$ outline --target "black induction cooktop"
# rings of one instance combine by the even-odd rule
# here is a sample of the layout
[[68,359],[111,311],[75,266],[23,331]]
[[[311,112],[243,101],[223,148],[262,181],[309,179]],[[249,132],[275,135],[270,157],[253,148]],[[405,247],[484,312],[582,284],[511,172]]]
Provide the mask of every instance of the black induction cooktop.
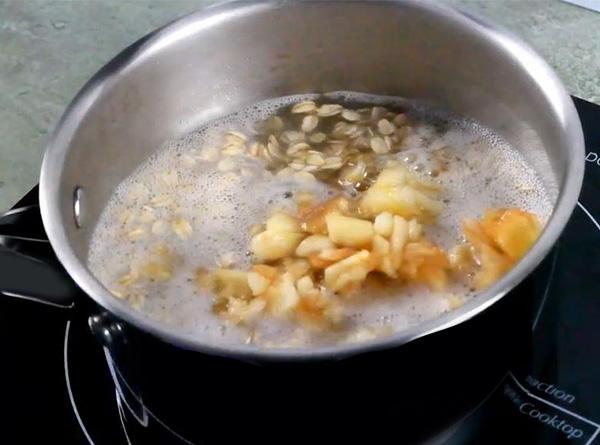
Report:
[[[0,217],[0,304],[0,345],[3,351],[0,367],[0,403],[2,407],[0,444],[38,444],[42,443],[116,445],[157,443],[162,444],[180,444],[191,443],[147,410],[140,410],[115,371],[109,354],[93,337],[88,324],[90,300],[79,294],[72,305],[67,298],[64,305],[43,303],[39,297],[49,293],[56,295],[80,292],[61,274],[47,269],[47,263],[59,270],[45,236],[37,207],[37,188],[33,188],[8,214]],[[524,351],[512,368],[475,410],[441,436],[432,439],[427,445],[554,444],[600,444],[600,201],[596,198],[600,190],[600,106],[574,98],[584,129],[587,149],[584,187],[574,214],[558,244],[536,276],[542,285],[533,297],[531,335],[522,339],[527,345],[514,345]],[[21,261],[41,261],[39,270],[21,267]],[[13,285],[27,283],[28,292],[13,292]],[[7,250],[20,251],[21,259],[7,254]],[[398,431],[397,443],[402,443],[402,431]]]

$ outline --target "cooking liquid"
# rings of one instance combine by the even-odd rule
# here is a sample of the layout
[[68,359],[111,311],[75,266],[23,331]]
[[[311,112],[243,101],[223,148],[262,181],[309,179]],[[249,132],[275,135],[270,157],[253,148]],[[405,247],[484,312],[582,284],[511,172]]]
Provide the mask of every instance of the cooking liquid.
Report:
[[[237,165],[234,172],[217,170],[217,161],[199,160],[207,149],[221,146],[224,133],[234,129],[251,136],[256,124],[290,104],[312,99],[322,103],[339,103],[355,109],[351,104],[384,105],[391,109],[404,109],[411,118],[414,132],[404,140],[403,149],[384,158],[398,159],[424,175],[432,172],[442,189],[439,199],[446,204],[435,225],[425,225],[427,238],[447,249],[461,241],[460,221],[465,217],[479,217],[487,208],[516,207],[535,213],[544,224],[552,210],[552,201],[535,171],[517,150],[489,130],[471,122],[443,119],[410,106],[400,99],[352,93],[336,93],[323,97],[314,95],[292,96],[265,101],[213,122],[180,139],[170,141],[119,185],[102,214],[94,231],[88,255],[88,265],[97,278],[109,289],[116,289],[118,280],[129,270],[130,263],[149,257],[159,243],[165,244],[180,257],[171,281],[147,283],[142,291],[147,295],[138,310],[213,345],[250,343],[271,347],[312,347],[348,341],[360,341],[400,331],[448,311],[453,303],[473,298],[473,292],[464,283],[454,283],[441,293],[422,286],[393,284],[371,280],[346,307],[347,320],[338,332],[314,332],[298,324],[265,317],[251,331],[246,327],[229,324],[213,312],[213,298],[197,287],[194,278],[199,267],[215,268],[217,259],[224,253],[233,253],[236,268],[247,269],[252,262],[248,251],[252,225],[264,222],[275,207],[295,214],[295,195],[309,190],[323,200],[341,191],[317,181],[276,177],[267,171],[262,161],[244,156],[230,157]],[[177,215],[190,222],[193,232],[187,239],[180,239],[171,229],[157,235],[151,232],[156,220],[168,221]],[[443,148],[447,171],[439,171],[439,148]],[[140,226],[144,232],[139,238],[131,240],[127,234]]]

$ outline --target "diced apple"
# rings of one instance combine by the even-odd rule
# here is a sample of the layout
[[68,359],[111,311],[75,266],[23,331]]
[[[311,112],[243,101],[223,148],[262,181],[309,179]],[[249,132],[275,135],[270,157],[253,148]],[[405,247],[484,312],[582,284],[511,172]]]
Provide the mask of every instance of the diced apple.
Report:
[[418,281],[426,283],[430,288],[439,291],[446,289],[448,282],[448,275],[445,269],[425,264],[419,268],[417,277]]
[[177,261],[177,257],[167,246],[160,244],[155,248],[146,262],[137,265],[131,268],[129,275],[133,282],[134,281],[140,278],[144,279],[163,282],[171,279],[175,271],[175,266]]
[[294,218],[283,213],[277,213],[267,220],[265,231],[257,234],[251,239],[251,249],[258,261],[272,261],[293,255],[294,251],[305,236],[301,231],[299,222]]
[[377,260],[377,269],[385,274],[391,278],[396,278],[397,274],[395,269],[389,256],[390,252],[390,245],[388,241],[380,235],[375,235],[373,239],[372,248],[373,246],[372,254]]
[[319,253],[318,257],[323,260],[332,262],[336,262],[346,258],[352,255],[358,251],[356,249],[348,248],[335,248],[331,249],[326,249]]
[[271,282],[276,279],[278,275],[278,271],[275,267],[262,264],[258,264],[253,266],[253,271],[256,272],[266,278]]
[[369,216],[373,216],[385,211],[408,218],[416,218],[427,221],[432,219],[440,213],[442,207],[440,203],[430,198],[421,192],[405,186],[400,186],[393,188],[385,188],[373,187],[366,191],[360,203],[360,209],[362,213]]
[[405,185],[408,181],[410,171],[404,167],[399,165],[396,165],[386,168],[380,172],[377,178],[376,182],[373,187],[389,188],[394,187],[401,185]]
[[518,260],[528,251],[538,238],[541,231],[541,226],[535,215],[519,209],[500,209],[496,210],[487,211],[481,223],[482,226],[487,235],[491,237],[500,248],[504,252],[513,260]]
[[385,212],[378,214],[374,221],[374,229],[376,233],[388,239],[391,235],[393,230],[393,215],[388,212]]
[[415,219],[411,219],[408,224],[408,237],[410,241],[417,241],[422,236],[423,230],[423,226]]
[[423,283],[436,290],[443,290],[447,285],[448,278],[447,272],[450,267],[448,259],[443,250],[427,241],[407,243],[404,252],[404,256],[401,268],[402,275],[412,282]]
[[271,283],[271,281],[260,274],[256,272],[249,272],[247,275],[248,286],[249,286],[254,296],[260,295],[260,294],[264,293]]
[[310,276],[304,276],[297,281],[296,286],[299,293],[301,295],[315,290],[314,285],[314,283]]
[[408,239],[408,234],[409,226],[407,221],[402,217],[395,215],[393,218],[393,229],[390,241],[390,258],[393,268],[397,270],[400,266],[402,262],[404,245],[405,246]]
[[316,269],[324,269],[334,263],[350,256],[356,253],[356,249],[346,248],[341,248],[337,249],[327,249],[323,251],[309,256],[308,259],[312,267]]
[[253,237],[251,241],[251,249],[257,260],[268,262],[283,258],[294,254],[297,247],[302,240],[304,236],[303,234],[294,232],[277,232],[267,230]]
[[337,214],[330,214],[326,216],[326,224],[329,238],[336,244],[347,247],[363,247],[370,244],[374,234],[373,225],[370,221],[363,220],[356,218],[348,217]]
[[421,179],[400,164],[383,170],[374,184],[365,193],[360,202],[359,208],[362,214],[373,217],[383,212],[387,212],[407,218],[415,218],[423,220],[431,220],[440,212],[442,207],[441,203],[433,198],[438,189],[437,185]]
[[338,303],[333,299],[325,296],[316,290],[314,290],[305,294],[301,295],[297,308],[297,313],[300,320],[310,327],[318,329],[330,328],[341,320],[341,311]]
[[392,278],[397,278],[397,273],[395,268],[390,257],[385,257],[383,258],[382,258],[378,266],[378,270],[384,273],[389,277]]
[[473,277],[473,285],[478,289],[487,288],[509,271],[513,264],[522,257],[537,239],[541,231],[541,226],[535,215],[519,209],[497,209],[487,211],[481,221],[466,218],[463,222],[463,231],[468,241],[473,247],[477,261],[480,267]]
[[301,224],[302,230],[306,231],[313,234],[318,234],[325,235],[327,232],[325,217],[331,213],[338,213],[343,214],[349,211],[349,203],[347,199],[343,197],[336,197],[312,207],[306,208],[301,210],[298,215]]
[[227,303],[226,310],[226,315],[234,324],[249,324],[254,323],[264,310],[266,306],[266,301],[260,298],[255,298],[250,301],[243,300],[235,298],[230,298]]
[[448,253],[448,257],[452,270],[459,273],[464,274],[470,273],[475,266],[475,262],[473,256],[471,248],[472,247],[467,244],[462,243],[450,249]]
[[294,279],[298,279],[305,275],[310,271],[311,267],[310,262],[305,259],[296,259],[287,266],[286,271],[292,275]]
[[303,240],[298,246],[296,250],[296,255],[302,257],[307,257],[313,254],[318,253],[324,250],[329,249],[335,248],[334,244],[327,236],[321,235],[311,235]]
[[479,261],[481,268],[475,274],[473,278],[473,284],[475,288],[480,290],[488,287],[494,283],[506,273],[513,266],[513,261],[505,255],[497,251],[494,247],[484,244],[479,247]]
[[382,257],[387,256],[390,250],[389,242],[381,235],[377,234],[373,237],[372,248],[372,253]]
[[299,299],[299,296],[295,287],[293,276],[289,273],[284,273],[280,279],[277,288],[277,297],[270,302],[270,309],[275,315],[284,316],[290,313],[298,303]]
[[266,230],[276,232],[296,232],[300,233],[302,231],[299,223],[296,219],[289,215],[282,213],[277,213],[272,216],[266,221]]
[[483,245],[487,245],[490,246],[494,244],[493,239],[487,235],[479,221],[469,218],[464,218],[462,225],[463,232],[468,242],[477,248]]
[[170,264],[158,261],[149,261],[142,267],[140,269],[141,274],[145,277],[151,280],[158,281],[166,281],[170,280],[173,274],[173,269]]
[[324,297],[317,291],[313,289],[313,290],[301,296],[299,302],[298,309],[303,315],[308,316],[312,318],[321,318],[323,309],[326,305],[326,301]]
[[333,263],[330,261],[324,260],[320,258],[318,254],[313,254],[308,257],[308,259],[311,265],[314,269],[324,269]]
[[307,209],[315,205],[316,199],[315,195],[310,192],[300,192],[296,194],[296,203],[300,211]]
[[241,270],[231,269],[218,269],[213,272],[213,280],[214,292],[222,298],[230,297],[241,298],[247,298],[252,295],[252,291],[248,285],[248,273]]
[[339,291],[349,286],[360,284],[366,279],[367,274],[371,271],[370,254],[367,250],[363,250],[349,257],[326,268],[324,275],[324,281],[327,288],[334,292]]

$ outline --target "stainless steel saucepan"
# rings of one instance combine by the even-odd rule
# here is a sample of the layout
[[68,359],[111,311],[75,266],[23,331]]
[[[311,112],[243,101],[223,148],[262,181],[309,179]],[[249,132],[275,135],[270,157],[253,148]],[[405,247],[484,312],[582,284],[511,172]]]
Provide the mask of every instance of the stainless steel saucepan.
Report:
[[[255,360],[265,359],[342,358],[373,350],[390,349],[466,321],[498,301],[533,271],[555,243],[574,209],[582,181],[584,158],[582,130],[574,106],[560,81],[546,63],[522,41],[484,21],[430,1],[279,1],[221,4],[181,18],[153,32],[120,53],[87,83],[65,111],[47,147],[41,172],[40,205],[45,229],[54,250],[67,272],[83,291],[115,317],[176,347],[213,355]],[[254,346],[208,345],[201,337],[192,337],[148,317],[113,296],[86,267],[86,255],[94,225],[116,186],[169,139],[183,134],[204,123],[252,103],[277,96],[342,90],[393,95],[422,100],[456,115],[474,119],[498,132],[518,149],[534,165],[553,194],[555,209],[540,239],[522,261],[502,279],[459,309],[374,343],[299,350],[266,350]]]

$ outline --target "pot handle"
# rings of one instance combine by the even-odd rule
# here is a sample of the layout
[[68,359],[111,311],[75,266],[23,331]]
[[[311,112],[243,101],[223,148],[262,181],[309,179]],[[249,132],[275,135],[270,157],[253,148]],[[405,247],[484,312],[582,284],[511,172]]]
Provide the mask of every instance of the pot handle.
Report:
[[88,317],[88,324],[92,333],[103,348],[108,368],[120,400],[140,424],[144,427],[148,426],[149,416],[142,397],[142,391],[136,383],[140,381],[139,377],[138,362],[136,358],[136,351],[130,346],[131,332],[128,336],[126,325],[112,316],[107,311]]
[[0,294],[9,297],[19,298],[62,308],[69,308],[73,306],[75,297],[80,291],[56,258],[44,231],[38,205],[30,205],[15,208],[5,213],[0,216]]

